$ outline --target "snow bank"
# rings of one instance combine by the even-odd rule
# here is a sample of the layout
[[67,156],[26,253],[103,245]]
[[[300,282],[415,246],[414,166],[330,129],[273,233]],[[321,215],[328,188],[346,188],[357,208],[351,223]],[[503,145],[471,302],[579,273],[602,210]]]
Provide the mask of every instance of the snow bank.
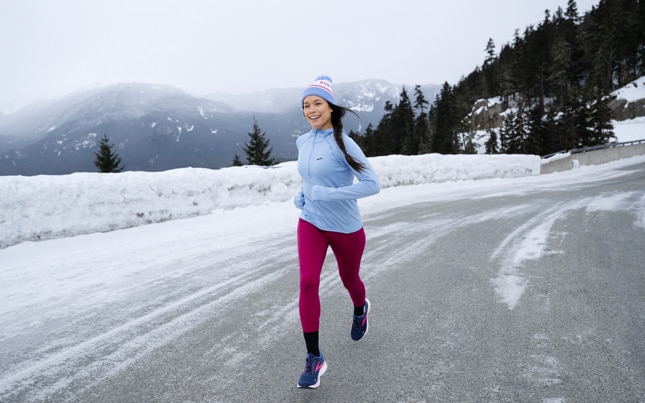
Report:
[[[0,177],[0,248],[23,242],[109,231],[152,223],[207,214],[219,209],[227,209],[278,202],[289,202],[301,186],[295,162],[289,162],[268,168],[253,166],[233,167],[216,170],[189,168],[154,173],[146,172],[127,172],[115,174],[81,173],[58,176],[38,176],[30,177],[12,176]],[[389,156],[370,159],[380,179],[382,188],[429,183],[538,175],[540,171],[540,160],[538,156],[516,155],[446,155],[431,154],[419,156]]]

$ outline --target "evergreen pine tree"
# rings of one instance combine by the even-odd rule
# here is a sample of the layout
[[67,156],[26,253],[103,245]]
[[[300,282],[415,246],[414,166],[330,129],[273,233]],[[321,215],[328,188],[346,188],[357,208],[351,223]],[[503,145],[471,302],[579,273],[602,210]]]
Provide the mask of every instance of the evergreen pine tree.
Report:
[[541,127],[541,133],[539,138],[540,142],[537,151],[538,155],[545,155],[564,150],[561,140],[562,136],[560,132],[561,127],[558,122],[557,117],[559,114],[559,108],[549,107],[543,114],[540,127]]
[[576,134],[576,139],[574,148],[585,147],[592,145],[593,134],[591,126],[591,121],[592,121],[590,109],[588,105],[588,100],[583,98],[575,115],[574,125]]
[[416,84],[415,89],[415,98],[414,107],[419,113],[415,119],[414,126],[414,131],[416,146],[416,154],[424,154],[430,152],[430,134],[428,113],[425,110],[429,103],[425,98],[420,86]]
[[505,117],[499,130],[499,139],[500,147],[499,152],[509,154],[513,153],[513,140],[512,142],[513,134],[513,122],[515,118],[515,113],[511,111],[507,113]]
[[414,114],[409,97],[404,87],[400,95],[399,103],[393,109],[391,117],[391,123],[388,137],[390,146],[389,154],[393,154],[414,155],[418,154],[419,142],[415,137],[414,128]]
[[486,154],[497,154],[499,151],[497,132],[493,129],[488,129],[489,136],[485,144],[485,150]]
[[500,129],[500,152],[507,154],[519,154],[524,153],[524,148],[526,133],[523,116],[524,112],[521,108],[514,112],[509,112],[506,116]]
[[528,127],[526,139],[523,149],[527,154],[541,155],[542,153],[545,133],[544,120],[544,112],[538,103],[534,107],[529,110],[527,123]]
[[570,53],[570,65],[569,76],[570,83],[574,89],[579,89],[585,74],[584,74],[588,67],[584,61],[584,48],[581,39],[580,18],[578,14],[577,6],[574,0],[569,0],[565,14],[565,20],[562,25],[562,30],[565,40],[567,48]]
[[567,19],[577,24],[579,19],[577,6],[575,0],[568,0],[567,7],[565,15],[566,15]]
[[529,118],[527,110],[527,106],[522,103],[518,106],[518,110],[512,123],[513,145],[514,153],[521,154],[526,154],[526,147],[528,136],[528,124]]
[[517,63],[513,48],[509,45],[504,45],[501,50],[499,56],[496,71],[496,76],[497,78],[499,95],[501,95],[505,104],[508,105],[509,99],[517,90],[517,86],[515,82],[516,81],[514,77],[516,69],[516,63]]
[[248,134],[250,138],[249,142],[245,144],[244,150],[246,154],[248,165],[268,166],[277,164],[277,161],[271,157],[272,148],[268,148],[270,140],[265,137],[265,133],[262,133],[259,127],[257,120],[254,117],[253,131]]
[[440,93],[437,97],[430,112],[432,137],[431,142],[431,152],[446,154],[455,154],[459,151],[457,134],[464,131],[461,123],[462,117],[456,103],[456,98],[454,94],[453,89],[446,81],[442,87]]
[[596,99],[592,106],[591,115],[591,123],[590,127],[592,135],[589,146],[606,144],[610,139],[615,138],[613,131],[613,126],[611,122],[611,112],[609,108],[601,95],[599,93]]
[[372,156],[376,156],[375,138],[374,129],[371,122],[369,123],[365,131],[364,135],[360,137],[360,141],[358,143],[364,151],[365,155],[370,157]]
[[121,166],[121,158],[112,150],[113,146],[109,143],[109,138],[104,134],[103,138],[100,140],[98,152],[94,153],[95,157],[94,164],[101,173],[117,173],[123,171],[124,167]]
[[386,99],[384,107],[384,114],[376,128],[373,132],[371,138],[368,142],[372,153],[368,156],[383,156],[393,154],[390,142],[389,134],[392,126],[392,116],[394,107],[390,101]]
[[557,143],[556,149],[550,152],[553,152],[569,150],[576,147],[576,115],[578,108],[577,98],[572,98],[564,105],[560,111],[560,115],[556,123],[557,127],[556,131],[557,135],[556,139]]
[[463,142],[464,145],[463,150],[463,154],[475,154],[477,153],[476,148],[473,141],[473,135],[468,135]]
[[232,166],[242,166],[244,165],[242,161],[241,160],[239,153],[236,151],[233,159]]
[[572,57],[564,37],[561,35],[556,35],[553,39],[550,51],[550,62],[548,69],[547,84],[551,93],[555,98],[559,108],[562,108],[564,104],[568,102],[568,99],[571,94],[571,83],[570,78],[572,75]]
[[483,98],[489,98],[497,95],[497,90],[495,68],[495,45],[493,39],[489,38],[485,49],[486,55],[482,68],[482,72],[484,75],[485,80],[484,81],[485,87],[483,93]]

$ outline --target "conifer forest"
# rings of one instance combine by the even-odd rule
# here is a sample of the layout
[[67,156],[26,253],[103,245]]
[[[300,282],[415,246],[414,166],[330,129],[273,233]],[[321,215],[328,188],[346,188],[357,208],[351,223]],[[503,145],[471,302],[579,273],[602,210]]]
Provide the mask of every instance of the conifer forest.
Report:
[[430,153],[454,154],[476,152],[474,136],[485,134],[485,153],[532,154],[544,156],[555,152],[605,144],[613,139],[610,104],[612,92],[645,74],[645,0],[602,0],[581,16],[574,0],[569,0],[566,9],[546,10],[543,21],[515,32],[512,42],[503,44],[498,51],[492,38],[482,44],[483,62],[453,86],[445,82],[435,100],[426,100],[418,85],[413,89],[403,88],[397,104],[386,103],[383,117],[376,127],[369,125],[362,134],[350,133],[369,156],[396,154],[411,155]]

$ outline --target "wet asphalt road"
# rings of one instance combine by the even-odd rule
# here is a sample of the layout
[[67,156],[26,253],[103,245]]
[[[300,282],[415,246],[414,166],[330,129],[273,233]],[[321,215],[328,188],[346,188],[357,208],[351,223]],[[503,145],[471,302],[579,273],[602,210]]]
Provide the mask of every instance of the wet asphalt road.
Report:
[[[112,402],[350,402],[436,402],[632,402],[645,401],[645,173],[645,165],[635,173],[615,179],[511,195],[494,194],[448,202],[412,203],[406,207],[364,217],[368,243],[362,270],[372,305],[369,334],[357,343],[349,335],[351,309],[349,299],[338,278],[331,254],[327,260],[322,282],[321,347],[329,366],[318,390],[302,390],[294,387],[304,364],[304,347],[297,312],[297,266],[294,236],[270,240],[251,249],[235,251],[217,263],[237,262],[253,263],[254,269],[193,300],[185,310],[202,317],[199,325],[116,369],[87,381],[74,382],[40,398],[45,401]],[[178,322],[186,312],[168,310],[169,322]],[[7,402],[40,396],[28,392],[12,395]],[[100,363],[101,356],[84,358]],[[164,332],[161,323],[155,331]]]

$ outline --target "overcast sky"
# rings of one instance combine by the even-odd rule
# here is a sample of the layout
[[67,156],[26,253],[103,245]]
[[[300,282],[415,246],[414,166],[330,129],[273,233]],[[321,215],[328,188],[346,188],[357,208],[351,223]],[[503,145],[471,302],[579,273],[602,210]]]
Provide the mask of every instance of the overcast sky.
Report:
[[[271,88],[304,87],[320,73],[330,74],[335,83],[377,78],[404,85],[455,83],[483,62],[487,38],[493,38],[498,52],[504,43],[511,42],[516,28],[520,31],[543,20],[545,10],[566,9],[567,0],[314,0],[48,0],[0,0],[0,112],[9,113],[35,100],[61,96],[79,90],[121,82],[161,83],[177,87],[198,96],[213,92],[250,93]],[[600,0],[577,0],[576,5],[581,16]]]

